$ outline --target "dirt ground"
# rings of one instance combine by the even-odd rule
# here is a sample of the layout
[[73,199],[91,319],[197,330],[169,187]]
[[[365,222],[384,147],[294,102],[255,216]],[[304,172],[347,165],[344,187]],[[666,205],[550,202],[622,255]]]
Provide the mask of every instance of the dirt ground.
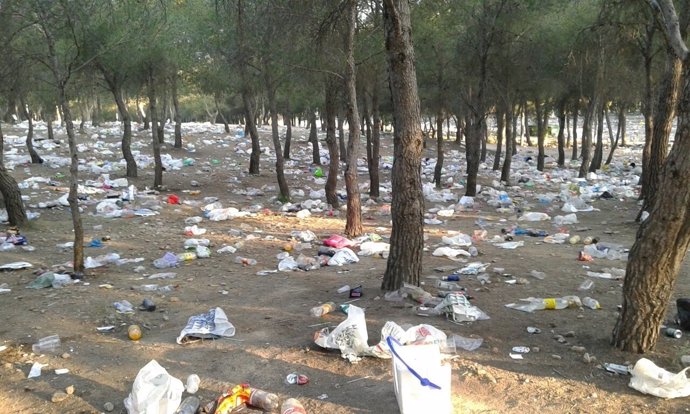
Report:
[[[631,377],[606,372],[603,363],[634,364],[641,356],[619,352],[608,345],[621,299],[622,280],[594,279],[594,287],[588,292],[577,291],[587,272],[611,267],[625,268],[625,261],[601,259],[586,263],[576,260],[583,244],[545,244],[539,237],[514,236],[525,244],[515,250],[501,249],[485,241],[475,244],[480,254],[471,260],[489,263],[490,283],[482,285],[473,275],[458,282],[469,290],[473,303],[489,315],[489,320],[456,324],[439,317],[416,316],[412,302],[386,302],[379,288],[387,261],[379,257],[361,257],[360,263],[308,271],[256,274],[262,270],[277,268],[277,256],[293,230],[312,230],[320,240],[344,230],[344,214],[333,217],[317,212],[304,220],[280,211],[271,157],[262,154],[261,176],[247,176],[247,140],[222,133],[222,126],[185,127],[184,142],[194,144],[195,152],[166,145],[163,152],[175,159],[194,159],[194,165],[164,172],[166,190],[154,198],[161,201],[158,216],[107,219],[94,213],[104,194],[89,195],[82,205],[86,240],[109,238],[100,248],[86,247],[86,255],[93,257],[115,251],[125,259],[144,258],[141,262],[93,268],[82,282],[59,289],[26,289],[38,269],[52,269],[71,260],[71,251],[56,246],[72,240],[70,213],[66,207],[28,209],[42,214],[21,231],[35,250],[16,249],[0,253],[0,264],[28,260],[34,268],[0,273],[0,281],[12,291],[0,294],[0,345],[8,346],[0,355],[0,411],[16,413],[101,413],[110,402],[115,413],[126,413],[123,403],[140,368],[153,359],[182,381],[195,372],[202,379],[198,395],[205,404],[236,384],[246,383],[278,394],[282,398],[297,397],[310,413],[398,413],[391,372],[391,361],[366,357],[356,365],[348,362],[335,350],[322,349],[312,341],[315,332],[324,327],[336,327],[347,315],[336,311],[317,320],[308,309],[325,301],[348,302],[348,295],[335,292],[341,285],[363,285],[364,296],[353,304],[365,308],[370,345],[379,341],[381,328],[388,320],[403,325],[430,324],[447,333],[485,340],[477,351],[458,350],[452,361],[452,401],[455,413],[670,413],[690,411],[687,399],[666,400],[642,394],[627,386]],[[514,213],[500,213],[479,196],[473,209],[442,218],[443,224],[425,226],[424,287],[435,295],[435,280],[446,273],[434,271],[436,267],[463,264],[430,254],[451,231],[472,234],[480,222],[492,236],[517,223]],[[211,242],[212,257],[187,262],[175,269],[176,279],[150,282],[144,276],[159,272],[151,263],[166,252],[183,252],[185,218],[201,215],[205,197],[217,197],[223,206],[259,212],[253,216],[217,222],[201,221]],[[592,202],[599,211],[577,213],[580,223],[561,227],[570,233],[631,247],[636,233],[637,200],[618,196]],[[234,337],[179,345],[174,341],[190,316],[203,313],[220,306],[237,329]],[[13,173],[19,182],[31,177],[49,177],[53,182],[22,190],[29,206],[59,198],[66,183],[67,168],[44,165],[17,165]],[[306,191],[295,203],[309,199],[309,191],[324,188],[315,181],[305,129],[297,128],[293,144],[294,160],[288,163],[289,186]],[[600,301],[602,310],[570,309],[523,313],[503,306],[525,297],[557,297],[565,295],[591,296]],[[83,161],[119,161],[119,131],[115,125],[81,135]],[[518,171],[508,192],[520,209],[558,215],[563,203],[538,204],[537,196],[558,191],[561,184],[547,179],[533,187],[518,183]],[[644,356],[672,372],[681,370],[680,356],[690,352],[686,336],[680,339],[661,337],[655,352]],[[378,204],[368,204],[364,216],[366,232],[390,236],[390,216],[385,214],[388,192]],[[56,354],[33,355],[31,346],[39,337],[58,334],[63,344]],[[156,312],[116,313],[113,302],[127,300],[136,307],[147,297],[157,304]],[[136,291],[133,286],[156,282],[175,285],[174,292],[161,294]],[[153,182],[151,166],[130,182],[141,192]],[[676,287],[677,297],[688,296],[688,268],[684,266]],[[287,385],[285,376],[295,372],[309,376],[308,385]],[[2,125],[10,143],[24,138],[24,129]],[[142,340],[128,340],[127,327],[134,322],[144,327]],[[554,232],[559,230],[548,221],[536,223],[518,222],[522,226]],[[39,153],[66,156],[67,146],[59,130],[63,145],[47,152],[38,140]],[[138,132],[134,139],[143,154],[150,153],[146,132]],[[51,402],[51,397],[72,384],[75,393],[60,402]],[[47,364],[39,378],[26,379],[33,362]],[[532,349],[520,360],[509,357],[514,346],[527,346]],[[384,161],[390,161],[392,138],[386,134],[383,149]],[[236,254],[216,253],[220,246],[242,244]],[[481,170],[482,184],[490,186],[495,178],[490,169]],[[234,262],[237,255],[258,260],[255,266],[243,266]],[[450,156],[448,177],[462,178],[464,163],[454,173]],[[170,193],[180,196],[181,206],[164,203]],[[82,180],[96,180],[100,174],[84,171],[79,174]],[[20,145],[5,145],[6,154],[25,151]],[[270,146],[269,127],[263,127],[263,146]],[[390,183],[390,169],[381,169],[382,183]],[[528,275],[532,269],[546,273],[543,281]],[[95,328],[112,324],[115,330],[101,333]],[[316,255],[319,242],[301,253]],[[125,176],[122,168],[109,174],[111,179]],[[528,325],[542,329],[540,335],[527,333]],[[426,209],[454,204],[427,202]],[[668,307],[669,320],[675,316],[675,302]],[[246,188],[263,189],[259,194],[247,195]],[[97,133],[106,145],[94,148]],[[633,161],[630,149],[620,163]],[[365,172],[359,175],[360,184],[369,181]],[[68,368],[68,374],[55,375],[58,368]],[[550,165],[547,175],[557,171]]]

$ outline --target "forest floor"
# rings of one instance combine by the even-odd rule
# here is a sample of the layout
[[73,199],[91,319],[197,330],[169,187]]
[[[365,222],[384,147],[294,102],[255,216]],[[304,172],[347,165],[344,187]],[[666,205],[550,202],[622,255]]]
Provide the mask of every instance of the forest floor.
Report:
[[[455,413],[670,413],[690,411],[687,399],[663,399],[642,394],[628,386],[631,377],[605,371],[603,363],[633,364],[642,356],[618,351],[608,344],[621,300],[622,281],[593,278],[594,287],[585,292],[577,290],[589,271],[625,267],[625,260],[595,259],[589,263],[576,260],[583,244],[547,244],[540,237],[514,236],[525,245],[509,251],[486,241],[475,242],[480,256],[469,259],[489,264],[487,284],[469,275],[457,282],[467,289],[473,301],[491,319],[457,324],[438,316],[417,316],[412,301],[388,302],[379,289],[387,261],[375,255],[345,266],[257,275],[262,270],[275,270],[284,246],[294,231],[311,230],[319,237],[312,247],[296,253],[315,256],[321,240],[344,231],[344,211],[332,217],[319,211],[302,220],[293,212],[283,213],[273,199],[277,196],[273,161],[263,154],[260,176],[247,176],[249,141],[222,132],[222,126],[184,125],[185,149],[163,148],[175,160],[192,159],[194,165],[164,171],[165,192],[139,199],[143,206],[158,208],[158,216],[109,218],[96,214],[96,206],[106,194],[91,194],[82,204],[85,241],[105,239],[102,247],[86,247],[86,255],[93,257],[114,252],[126,260],[143,257],[143,261],[90,269],[84,281],[58,289],[26,289],[40,269],[55,270],[72,260],[71,250],[56,246],[73,240],[70,213],[66,207],[28,208],[41,216],[20,230],[34,250],[14,249],[0,253],[0,263],[29,261],[34,267],[0,273],[0,279],[11,291],[0,294],[0,346],[0,411],[18,413],[62,413],[103,412],[108,402],[116,413],[126,413],[123,403],[139,370],[153,358],[184,383],[190,373],[202,378],[198,395],[205,404],[236,384],[247,383],[285,397],[297,397],[311,413],[398,413],[390,360],[367,357],[352,365],[335,350],[324,349],[314,343],[314,333],[325,327],[335,327],[347,316],[338,310],[319,319],[311,316],[308,309],[326,301],[349,302],[348,295],[336,293],[342,285],[363,286],[363,297],[351,304],[365,309],[369,344],[378,343],[382,326],[389,320],[405,326],[427,323],[450,335],[484,339],[476,351],[457,350],[452,359],[452,402]],[[441,243],[441,237],[460,232],[471,235],[482,226],[491,238],[514,225],[593,238],[630,248],[635,238],[638,202],[624,191],[634,174],[628,162],[640,162],[637,149],[623,148],[609,173],[587,185],[608,186],[615,198],[592,200],[597,211],[576,213],[580,223],[555,227],[551,222],[518,222],[514,212],[499,212],[487,203],[495,175],[489,168],[479,171],[484,190],[471,209],[440,218],[441,224],[425,226],[423,287],[435,295],[435,283],[443,274],[437,267],[465,265],[431,254]],[[160,272],[151,263],[168,251],[183,252],[185,219],[201,215],[209,197],[217,197],[221,205],[258,213],[217,223],[206,219],[197,225],[209,231],[201,237],[210,239],[212,257],[190,261],[174,269],[176,279],[150,281],[145,276]],[[508,193],[521,210],[561,215],[562,201],[538,202],[539,196],[579,187],[551,163],[542,176],[525,159],[535,151],[521,147]],[[13,174],[21,184],[32,177],[45,177],[23,191],[29,206],[58,199],[66,190],[68,170],[56,157],[41,165],[16,164]],[[119,163],[119,129],[114,125],[80,135],[80,157],[87,163],[81,180],[97,180],[109,163]],[[189,317],[216,307],[222,308],[237,331],[233,337],[178,345],[176,339]],[[306,192],[293,202],[308,201],[310,191],[324,188],[314,177],[307,131],[296,127],[287,179],[292,189]],[[565,295],[591,296],[601,303],[600,311],[587,308],[523,312],[504,307],[525,297],[557,297]],[[663,336],[647,358],[675,373],[681,369],[680,357],[690,352],[688,338],[675,339]],[[377,204],[363,202],[365,232],[390,236],[389,192]],[[449,187],[463,179],[464,156],[449,141],[444,182]],[[4,125],[6,162],[23,154],[24,128]],[[57,334],[63,343],[57,353],[33,354],[31,345],[40,337]],[[112,303],[126,299],[136,308],[147,297],[157,304],[156,312],[117,313]],[[689,294],[688,265],[683,266],[667,318],[675,317],[675,299]],[[36,141],[39,154],[67,158],[66,138],[58,131],[62,144],[52,149],[47,141]],[[140,169],[139,178],[129,180],[140,192],[153,183],[152,166]],[[162,294],[138,291],[132,287],[148,283],[173,284],[174,291]],[[452,205],[465,193],[461,188],[448,188],[455,201],[425,203],[427,209]],[[135,134],[135,149],[150,155],[148,136],[143,131]],[[135,342],[127,338],[127,327],[133,323],[143,327],[143,337]],[[385,134],[382,147],[383,163],[391,162],[392,137]],[[306,374],[310,381],[304,385],[286,384],[287,374]],[[45,364],[40,378],[26,378],[34,362]],[[51,402],[52,396],[74,385],[74,393],[60,402]],[[521,360],[510,358],[513,346],[531,347]],[[237,254],[215,253],[220,247],[240,243]],[[234,263],[237,255],[258,260],[254,267]],[[270,146],[269,127],[261,128],[263,146]],[[390,183],[390,168],[381,168],[381,183]],[[180,196],[182,205],[165,203],[171,193]],[[542,280],[529,276],[532,269],[546,273]],[[360,184],[369,182],[365,171],[358,176]],[[111,332],[99,332],[96,327],[115,326]],[[540,334],[528,334],[527,327],[541,328]],[[122,166],[110,178],[124,177]],[[70,371],[62,376],[53,372],[63,367]],[[430,143],[428,157],[436,152]],[[577,175],[573,166],[566,174]],[[38,139],[46,135],[39,127]],[[433,161],[424,171],[433,171]]]

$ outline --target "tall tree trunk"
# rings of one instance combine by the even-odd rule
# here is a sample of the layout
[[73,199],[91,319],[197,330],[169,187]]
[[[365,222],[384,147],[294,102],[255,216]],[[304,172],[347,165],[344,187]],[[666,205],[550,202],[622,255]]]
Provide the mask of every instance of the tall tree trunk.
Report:
[[439,111],[436,117],[436,137],[437,157],[436,164],[434,170],[433,182],[435,183],[435,187],[439,190],[442,186],[441,179],[444,159],[443,138],[443,121],[444,123],[443,113]]
[[[645,141],[642,153],[642,173],[639,180],[640,190],[639,200],[643,200],[647,198],[648,180],[649,176],[645,172],[650,170],[648,165],[650,158],[654,124],[654,112],[653,71],[652,67],[653,61],[653,55],[651,51],[651,46],[654,33],[656,26],[656,21],[647,25],[646,47],[643,54],[645,79],[644,99],[642,103],[642,111],[644,118]],[[668,77],[668,62],[667,64],[664,77]]]
[[312,145],[312,164],[317,165],[321,165],[320,152],[316,122],[316,112],[310,109],[309,114],[310,131],[308,140]]
[[500,169],[500,164],[502,152],[502,148],[505,129],[505,113],[502,109],[497,107],[496,113],[497,129],[497,133],[496,152],[495,152],[492,170],[496,171]]
[[98,127],[101,125],[102,117],[102,107],[100,97],[94,90],[95,99],[95,103],[91,121],[92,121],[92,127]]
[[49,141],[56,142],[55,139],[53,124],[54,120],[53,115],[52,113],[48,113],[46,117],[47,133]]
[[[229,124],[227,118],[220,107],[219,101],[219,97],[215,93],[214,96],[214,103],[216,110],[216,114],[211,121],[214,125],[217,117],[220,117],[221,121],[223,124],[225,133],[229,133],[231,132]],[[209,113],[208,109],[207,108],[207,113]]]
[[506,153],[501,171],[501,181],[509,185],[510,177],[510,173],[513,153],[515,146],[515,130],[513,129],[516,125],[515,120],[516,117],[513,116],[513,106],[511,103],[505,110],[506,121],[505,126],[506,127],[505,136]]
[[7,212],[9,224],[13,226],[21,226],[27,222],[27,218],[19,187],[16,181],[5,168],[3,160],[4,142],[4,136],[0,125],[0,193],[4,202],[5,208]]
[[357,16],[357,0],[346,0],[347,26],[347,31],[345,35],[345,53],[346,57],[345,80],[347,115],[349,130],[346,167],[344,173],[347,196],[347,209],[345,234],[350,237],[356,237],[361,235],[363,231],[362,224],[361,203],[357,173],[357,161],[359,157],[360,141],[360,132],[358,127],[360,123],[357,105],[356,78],[356,69],[354,55],[354,46]]
[[160,141],[158,137],[159,130],[158,127],[158,117],[156,97],[156,81],[153,68],[149,65],[147,76],[147,90],[149,102],[149,114],[151,122],[151,126],[152,144],[154,160],[154,188],[161,188],[163,184],[163,168],[161,158],[160,145]]
[[658,103],[655,107],[650,151],[648,155],[647,164],[643,166],[643,174],[647,178],[641,179],[643,188],[641,191],[645,194],[643,205],[637,218],[638,221],[643,211],[649,211],[654,204],[659,183],[660,173],[668,152],[668,144],[676,113],[681,85],[681,76],[683,69],[683,64],[681,60],[673,56],[669,50],[667,64],[662,82],[659,89]]
[[276,92],[275,87],[272,87],[272,79],[270,79],[269,75],[266,75],[265,83],[268,88],[268,97],[270,112],[271,122],[272,138],[276,159],[275,167],[281,202],[286,202],[290,200],[290,194],[289,189],[284,172],[284,163],[283,152],[281,146],[278,125],[278,114],[276,98]]
[[603,136],[604,116],[605,106],[602,99],[601,107],[597,111],[597,119],[596,142],[594,155],[590,164],[589,171],[593,173],[600,169],[601,167],[603,155]]
[[97,62],[96,65],[100,71],[108,87],[114,98],[123,127],[123,134],[121,142],[121,149],[126,165],[126,176],[132,178],[137,177],[137,168],[136,161],[131,151],[132,131],[132,125],[131,116],[123,97],[122,86],[122,82],[117,79],[116,75],[106,70],[104,66]]
[[488,130],[488,126],[486,122],[485,121],[482,125],[481,140],[480,163],[481,161],[482,163],[486,161],[487,152]]
[[572,119],[573,119],[572,140],[572,145],[571,160],[578,160],[578,142],[577,144],[578,136],[577,129],[578,125],[579,105],[579,99],[578,99],[575,106]]
[[238,67],[241,83],[241,92],[245,118],[245,127],[251,138],[252,150],[250,157],[249,170],[249,174],[254,175],[259,175],[260,171],[260,152],[261,150],[259,137],[256,125],[256,116],[251,94],[249,76],[248,59],[249,59],[245,37],[246,30],[244,16],[244,2],[241,0],[237,0],[237,32],[239,55],[239,63]]
[[325,193],[327,202],[332,208],[337,209],[340,203],[336,193],[339,169],[339,149],[336,134],[336,104],[338,80],[332,76],[328,76],[325,87],[325,107],[326,129],[326,142],[329,154],[329,169],[325,187]]
[[678,108],[678,125],[673,147],[661,169],[654,203],[651,208],[649,217],[640,225],[635,242],[630,251],[623,288],[623,301],[622,308],[613,332],[613,344],[624,351],[642,353],[652,350],[657,342],[661,325],[664,320],[682,262],[690,245],[690,211],[687,200],[690,200],[690,67],[686,63],[681,76],[683,89]]
[[290,159],[290,150],[292,138],[292,116],[289,96],[286,101],[286,106],[285,113],[283,117],[286,128],[285,144],[284,153],[284,159]]
[[595,110],[598,105],[598,100],[596,96],[591,97],[584,115],[583,122],[583,130],[581,146],[581,153],[582,159],[578,177],[583,179],[587,174],[591,160],[592,123]]
[[258,133],[256,126],[256,123],[253,111],[253,107],[248,91],[242,91],[242,97],[244,106],[245,118],[245,126],[251,139],[252,147],[252,152],[250,156],[249,174],[254,175],[259,175],[260,171],[260,151],[261,151]]
[[424,200],[422,190],[421,178],[422,134],[420,126],[420,105],[417,93],[417,84],[414,61],[414,52],[412,41],[409,3],[405,0],[383,0],[385,42],[387,54],[390,90],[393,104],[394,128],[394,158],[392,174],[392,227],[389,256],[381,287],[384,291],[393,291],[399,289],[404,282],[419,286],[422,268]]
[[558,134],[557,138],[558,154],[558,158],[557,163],[560,168],[565,167],[565,140],[566,120],[566,113],[565,111],[566,99],[564,98],[560,100],[557,109],[557,114],[559,126]]
[[370,178],[371,176],[371,172],[374,167],[373,158],[372,125],[371,118],[371,112],[370,110],[366,92],[364,92],[364,96],[362,100],[363,106],[363,117],[365,125],[366,149],[366,154],[367,168]]
[[173,102],[174,120],[175,124],[174,129],[174,148],[182,148],[181,122],[181,117],[180,112],[178,94],[178,76],[175,72],[172,77],[171,86],[172,104]]
[[372,113],[373,119],[372,142],[372,165],[369,172],[370,180],[370,189],[369,194],[371,198],[376,199],[380,196],[380,179],[379,175],[380,161],[380,146],[381,124],[379,105],[379,91],[378,82],[376,82],[372,95]]
[[546,102],[542,102],[540,98],[536,97],[534,101],[537,132],[537,144],[538,148],[537,165],[537,170],[543,172],[544,170],[545,149],[544,148],[547,125],[546,124],[548,117],[549,108]]
[[524,128],[526,141],[528,147],[532,147],[530,126],[529,119],[529,108],[526,101],[523,101],[522,107],[523,109]]
[[341,113],[338,116],[338,137],[340,157],[340,162],[346,162],[347,158],[347,149],[345,143],[344,124],[345,118],[345,114]]
[[22,109],[23,116],[27,119],[28,125],[28,129],[26,139],[26,143],[27,149],[30,155],[31,161],[34,164],[39,164],[43,163],[43,160],[36,151],[33,145],[33,137],[34,133],[33,116],[32,112],[29,110],[23,97],[19,99]]
[[[621,132],[625,130],[625,125],[624,110],[622,104],[619,112],[618,123],[615,138],[614,137],[610,120],[609,112],[607,111],[605,114],[606,122],[610,138],[610,148],[608,156],[605,165],[609,165],[613,159],[613,155],[615,151],[618,146],[621,135]],[[623,123],[621,123],[620,115],[623,114]]]

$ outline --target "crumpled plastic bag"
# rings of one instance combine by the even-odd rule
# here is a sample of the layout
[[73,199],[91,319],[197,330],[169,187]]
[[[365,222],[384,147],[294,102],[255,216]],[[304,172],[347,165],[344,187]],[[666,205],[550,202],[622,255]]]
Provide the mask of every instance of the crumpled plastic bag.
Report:
[[217,307],[204,314],[196,315],[189,318],[186,326],[182,330],[176,341],[179,345],[196,338],[209,339],[216,339],[222,337],[231,337],[235,335],[235,327],[228,319],[222,308]]
[[342,236],[336,234],[332,234],[328,239],[323,240],[323,244],[327,246],[339,249],[341,248],[348,247],[353,245],[352,241]]
[[641,358],[635,365],[631,372],[632,377],[630,381],[629,386],[643,393],[669,399],[672,398],[685,397],[690,395],[690,379],[687,378],[686,372],[690,367],[684,369],[676,374],[659,367],[649,359]]
[[347,264],[359,262],[359,258],[351,249],[347,248],[342,248],[337,251],[328,261],[328,266],[341,266]]
[[372,241],[368,241],[361,244],[359,254],[361,256],[370,256],[389,253],[390,248],[390,243]]
[[446,246],[442,246],[444,247],[439,247],[432,252],[432,256],[441,257],[445,256],[451,259],[455,259],[458,255],[469,257],[472,255],[469,252],[462,249],[456,249]]
[[141,368],[134,381],[132,390],[128,397],[123,401],[128,414],[173,414],[180,404],[182,395],[184,388],[182,381],[172,376],[161,366],[155,360],[151,360],[148,364]]
[[381,339],[379,343],[373,346],[368,345],[368,336],[364,309],[350,304],[348,311],[348,318],[342,322],[331,332],[326,328],[316,332],[314,338],[316,344],[324,348],[339,349],[342,357],[352,363],[360,362],[362,356],[369,356],[387,359],[391,358],[391,353],[385,339],[389,336],[393,337],[402,344],[444,344],[447,338],[446,334],[431,325],[421,324],[405,330],[396,323],[391,321],[386,322],[381,330]]
[[461,233],[451,237],[449,236],[443,236],[441,240],[442,243],[453,247],[468,247],[472,245],[472,239],[468,234]]

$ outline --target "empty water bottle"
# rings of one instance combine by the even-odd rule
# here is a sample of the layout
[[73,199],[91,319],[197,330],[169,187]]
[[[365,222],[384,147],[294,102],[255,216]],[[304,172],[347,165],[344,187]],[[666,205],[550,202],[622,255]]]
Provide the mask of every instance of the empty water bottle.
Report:
[[189,396],[185,398],[175,412],[175,414],[196,414],[200,405],[200,399],[194,396]]
[[49,352],[55,352],[59,348],[61,343],[60,339],[58,335],[53,335],[45,337],[39,339],[38,342],[32,345],[32,350],[35,354],[39,354]]
[[273,412],[278,410],[279,406],[279,398],[276,394],[270,393],[266,391],[252,388],[249,397],[248,404],[254,407],[260,408],[267,412]]
[[327,302],[319,306],[314,307],[310,310],[310,314],[315,317],[320,317],[328,313],[332,312],[335,308],[336,307],[335,303],[331,302]]
[[296,399],[292,398],[288,398],[290,399],[285,400],[282,405],[280,410],[281,414],[306,414],[306,411],[302,404]]

